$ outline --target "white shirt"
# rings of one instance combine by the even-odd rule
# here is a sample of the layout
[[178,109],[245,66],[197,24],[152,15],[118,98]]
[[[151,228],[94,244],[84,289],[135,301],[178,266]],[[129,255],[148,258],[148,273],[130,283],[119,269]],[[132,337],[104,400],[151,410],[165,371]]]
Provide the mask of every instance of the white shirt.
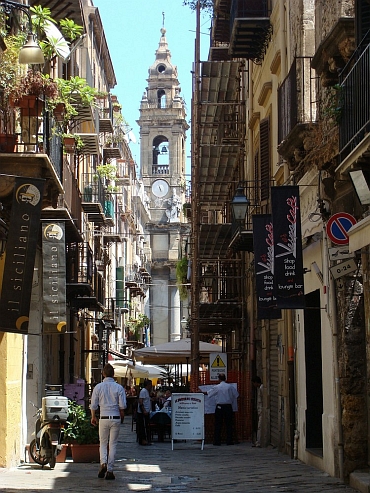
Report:
[[[143,406],[145,411],[149,413],[151,412],[151,401],[149,392],[145,387],[143,388],[142,388],[139,395],[139,399],[142,399],[143,401]],[[141,413],[142,412],[139,404],[137,411],[139,413]]]
[[90,409],[97,410],[100,406],[100,416],[120,416],[120,409],[124,409],[127,407],[126,400],[126,395],[123,387],[116,382],[113,377],[105,377],[103,381],[95,386],[92,393]]
[[216,404],[232,404],[234,400],[239,396],[239,394],[235,387],[229,384],[222,380],[218,385],[216,385],[206,393],[210,397],[214,396],[215,398]]

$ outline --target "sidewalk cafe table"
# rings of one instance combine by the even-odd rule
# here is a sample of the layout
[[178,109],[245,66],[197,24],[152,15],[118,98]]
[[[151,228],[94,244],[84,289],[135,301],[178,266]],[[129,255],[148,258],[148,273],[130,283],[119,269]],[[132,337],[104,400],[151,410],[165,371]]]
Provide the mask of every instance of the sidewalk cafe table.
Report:
[[158,434],[158,441],[163,442],[166,431],[171,431],[171,411],[158,411],[150,413],[150,425],[157,430]]

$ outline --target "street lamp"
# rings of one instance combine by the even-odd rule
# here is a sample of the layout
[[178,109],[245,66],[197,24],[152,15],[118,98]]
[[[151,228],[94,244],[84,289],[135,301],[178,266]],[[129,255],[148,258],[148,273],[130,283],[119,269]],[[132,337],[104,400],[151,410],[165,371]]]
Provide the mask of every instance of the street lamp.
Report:
[[349,171],[349,175],[360,202],[362,206],[370,205],[370,172],[366,169],[354,169]]
[[30,6],[8,0],[5,1],[0,1],[0,6],[6,14],[10,14],[13,10],[13,9],[17,9],[23,12],[27,16],[28,20],[28,27],[29,31],[27,36],[27,40],[21,49],[19,55],[19,63],[24,64],[44,64],[44,58],[43,53],[40,47],[36,41],[35,36],[32,31],[32,24],[31,17],[29,11]]
[[240,185],[236,190],[235,194],[231,203],[232,212],[234,220],[238,223],[241,228],[243,221],[245,221],[246,213],[247,215],[247,210],[250,204],[249,200],[245,196],[243,188]]
[[183,315],[183,317],[180,322],[181,325],[183,338],[185,338],[184,335],[184,333],[187,338],[187,331],[188,321]]

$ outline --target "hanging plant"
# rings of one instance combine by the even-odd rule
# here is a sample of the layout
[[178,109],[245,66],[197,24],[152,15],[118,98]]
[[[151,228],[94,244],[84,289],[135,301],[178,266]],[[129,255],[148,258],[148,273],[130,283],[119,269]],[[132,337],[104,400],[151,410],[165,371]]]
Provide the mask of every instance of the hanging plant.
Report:
[[126,324],[127,329],[128,328],[129,332],[135,336],[136,340],[139,340],[141,334],[141,330],[150,324],[150,319],[144,314],[140,313],[136,319],[134,319],[130,317]]
[[188,261],[188,260],[187,256],[183,257],[177,262],[176,267],[176,275],[178,290],[179,288],[180,299],[183,300],[187,299],[188,295],[187,287],[183,284],[187,284]]

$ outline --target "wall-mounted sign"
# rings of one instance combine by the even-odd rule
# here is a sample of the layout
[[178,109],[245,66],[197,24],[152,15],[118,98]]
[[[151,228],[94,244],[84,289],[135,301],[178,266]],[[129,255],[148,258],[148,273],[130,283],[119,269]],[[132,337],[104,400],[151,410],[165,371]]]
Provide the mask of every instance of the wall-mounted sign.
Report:
[[210,353],[210,380],[213,381],[218,381],[218,375],[222,373],[225,374],[227,380],[227,355],[228,354],[220,352],[222,353]]
[[356,270],[357,266],[356,262],[352,259],[349,260],[341,263],[334,266],[330,268],[330,270],[334,278],[335,279],[339,278],[343,276]]
[[339,245],[347,245],[349,241],[348,232],[351,227],[357,222],[355,218],[350,214],[344,212],[340,212],[335,214],[331,216],[327,223],[326,227],[326,231],[329,238],[334,244]]

